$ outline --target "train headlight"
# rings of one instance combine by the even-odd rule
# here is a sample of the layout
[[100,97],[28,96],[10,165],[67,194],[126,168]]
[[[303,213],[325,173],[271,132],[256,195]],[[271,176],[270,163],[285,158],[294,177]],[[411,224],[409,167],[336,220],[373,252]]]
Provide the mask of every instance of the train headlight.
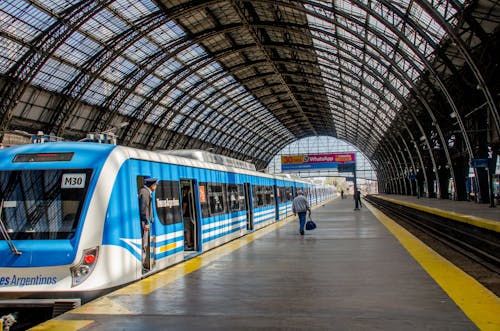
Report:
[[77,286],[86,280],[90,275],[94,269],[98,258],[99,247],[93,247],[95,248],[85,249],[83,252],[82,257],[78,264],[70,268],[71,272],[72,280],[72,287]]

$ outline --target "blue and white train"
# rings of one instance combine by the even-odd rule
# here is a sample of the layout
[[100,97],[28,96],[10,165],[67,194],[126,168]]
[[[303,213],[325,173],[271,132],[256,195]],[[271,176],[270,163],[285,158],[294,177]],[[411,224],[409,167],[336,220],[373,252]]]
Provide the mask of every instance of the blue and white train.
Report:
[[[202,161],[166,152],[154,152],[113,145],[79,142],[72,143],[58,142],[54,143],[23,145],[0,150],[0,298],[33,295],[46,298],[57,296],[91,298],[103,292],[145,277],[141,259],[142,249],[138,193],[146,177],[158,178],[153,209],[155,220],[152,225],[150,257],[151,273],[160,270],[291,215],[291,201],[298,187],[306,192],[313,206],[333,197],[333,191],[327,187],[317,187],[307,182],[263,173],[243,168]],[[181,210],[182,201],[181,190],[187,186],[192,193],[188,200],[193,214],[192,237],[193,246],[186,246],[185,227]],[[220,159],[224,158],[208,153],[206,155]]]

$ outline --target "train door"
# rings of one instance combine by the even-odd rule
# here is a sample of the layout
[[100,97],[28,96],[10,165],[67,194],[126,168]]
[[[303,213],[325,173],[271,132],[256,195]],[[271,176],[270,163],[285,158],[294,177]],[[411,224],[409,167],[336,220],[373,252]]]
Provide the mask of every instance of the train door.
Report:
[[182,211],[184,227],[184,235],[185,239],[184,244],[184,251],[196,251],[199,249],[198,240],[199,223],[197,205],[196,201],[195,186],[195,180],[191,179],[181,179],[180,183],[181,189],[181,199]]
[[250,183],[245,183],[244,186],[246,210],[247,212],[247,230],[252,230],[254,229],[253,222],[253,206],[252,202],[253,200],[252,193],[250,185]]
[[[155,265],[155,229],[151,222],[146,228],[143,225],[142,219],[144,215],[150,214],[152,218],[155,209],[154,202],[154,196],[151,196],[150,201],[146,198],[141,198],[141,190],[145,190],[145,179],[151,176],[137,176],[136,181],[138,189],[139,207],[139,222],[141,230],[141,252],[142,266],[143,274],[153,269]],[[147,196],[150,192],[144,191],[144,195]]]

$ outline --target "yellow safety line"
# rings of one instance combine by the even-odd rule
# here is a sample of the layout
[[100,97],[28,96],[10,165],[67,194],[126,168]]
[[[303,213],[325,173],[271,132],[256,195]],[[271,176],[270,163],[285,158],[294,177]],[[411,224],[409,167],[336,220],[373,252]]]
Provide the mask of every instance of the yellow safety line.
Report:
[[54,319],[45,322],[41,324],[29,329],[31,331],[75,331],[85,327],[89,325],[95,321],[91,320],[60,320]]
[[71,313],[74,314],[104,314],[112,312],[117,315],[121,314],[123,315],[127,314],[131,314],[131,312],[117,302],[113,301],[110,296],[105,296],[98,298],[91,302],[79,307],[72,310]]
[[497,221],[474,216],[470,215],[465,215],[457,213],[452,211],[448,211],[432,207],[416,204],[409,202],[394,199],[386,197],[378,196],[378,198],[398,204],[422,211],[430,213],[435,215],[444,217],[452,219],[460,222],[469,224],[497,232],[500,232],[500,221]]
[[370,210],[376,217],[399,241],[413,257],[439,285],[470,319],[474,323],[482,330],[500,330],[500,300],[497,296],[460,269],[438,254],[384,214],[377,210],[368,203],[365,203]]

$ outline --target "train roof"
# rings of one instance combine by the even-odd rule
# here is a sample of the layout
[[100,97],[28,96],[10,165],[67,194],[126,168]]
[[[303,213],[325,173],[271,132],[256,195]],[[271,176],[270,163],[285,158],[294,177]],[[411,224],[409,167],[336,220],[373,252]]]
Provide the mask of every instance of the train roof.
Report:
[[183,150],[162,150],[157,152],[164,154],[174,155],[188,158],[198,160],[204,162],[208,162],[227,166],[240,168],[249,170],[256,171],[255,165],[251,163],[233,158],[227,156],[215,154],[207,151],[191,149],[187,149]]
[[130,158],[147,160],[157,162],[169,163],[194,167],[201,168],[245,174],[269,178],[288,181],[292,181],[306,183],[310,182],[297,178],[287,178],[283,176],[269,174],[239,167],[236,166],[220,164],[211,162],[201,161],[197,159],[184,156],[177,155],[177,153],[170,153],[167,151],[150,151],[121,146],[116,147],[124,152],[122,153],[127,153]]
[[[287,181],[292,181],[306,183],[310,182],[298,178],[288,178],[283,175],[273,175],[256,171],[254,167],[250,170],[247,162],[240,161],[247,164],[247,168],[240,167],[242,163],[234,162],[235,159],[227,158],[212,153],[201,151],[196,151],[202,153],[194,153],[194,150],[188,150],[184,153],[178,150],[172,151],[151,151],[138,149],[130,147],[96,143],[92,142],[55,142],[53,143],[33,144],[21,145],[0,150],[0,155],[4,155],[0,160],[0,167],[4,169],[6,164],[11,165],[16,156],[26,154],[69,153],[74,152],[74,158],[71,162],[75,161],[81,164],[94,165],[100,163],[104,163],[108,156],[112,155],[124,161],[127,159],[135,159],[189,166],[194,167],[245,174]],[[224,160],[225,164],[210,162],[210,156],[214,162]],[[58,163],[51,162],[52,167],[56,167]],[[28,164],[33,165],[33,162],[25,161]],[[201,154],[202,161],[199,159]]]

